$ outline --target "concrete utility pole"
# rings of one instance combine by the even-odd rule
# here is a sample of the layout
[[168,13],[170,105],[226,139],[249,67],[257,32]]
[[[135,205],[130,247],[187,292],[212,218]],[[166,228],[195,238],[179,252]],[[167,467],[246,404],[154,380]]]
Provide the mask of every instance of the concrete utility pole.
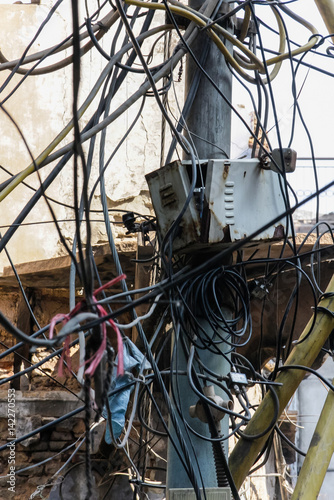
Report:
[[[207,78],[202,74],[197,93],[187,119],[187,125],[190,131],[200,159],[219,159],[230,158],[231,130],[231,109]],[[227,67],[226,62],[222,54],[213,42],[209,38],[209,52],[203,68],[218,86],[223,95],[231,102],[232,92],[232,76]],[[192,57],[188,53],[187,60],[185,86],[187,96],[195,72],[200,70]],[[208,38],[207,33],[200,33],[191,47],[197,60],[201,60],[201,54]],[[218,11],[215,16],[219,17],[228,11],[230,4],[226,1],[217,2]],[[202,4],[202,0],[189,0],[189,6],[197,11]],[[226,156],[219,150],[212,145],[216,144],[225,151]],[[226,47],[231,51],[231,42],[225,42]],[[230,23],[228,20],[223,27],[227,29]]]
[[[190,136],[200,160],[229,158],[231,138],[231,109],[206,76],[202,74],[198,89],[191,109],[186,121]],[[183,435],[187,443],[197,476],[198,483],[202,486],[202,480],[207,491],[207,499],[214,498],[228,499],[228,496],[218,496],[216,469],[212,445],[209,441],[201,439],[190,433],[191,445],[187,435],[184,423],[179,419],[180,425],[183,431]],[[201,60],[203,49],[208,40],[209,44],[208,56],[203,66],[205,71],[217,85],[229,102],[231,102],[232,86],[232,78],[222,54],[206,33],[200,33],[192,45],[192,49],[197,60]],[[191,490],[191,483],[173,446],[169,445],[168,450],[167,483],[167,498],[173,500],[178,498],[187,499],[196,499]],[[201,421],[197,418],[191,418],[189,414],[189,408],[197,403],[195,394],[190,387],[186,376],[177,376],[173,375],[173,384],[178,383],[180,398],[179,402],[186,420],[195,431],[209,438],[211,437],[208,424]],[[223,357],[205,350],[200,350],[201,361],[215,373],[224,374],[230,371],[229,363]],[[192,56],[188,53],[186,67],[186,95],[189,93],[194,75],[197,71],[201,71]],[[180,340],[178,346],[178,364],[172,368],[181,372],[187,371],[187,360],[183,352]],[[215,13],[216,18],[222,16],[230,8],[226,0],[218,1]],[[208,335],[214,336],[213,330],[203,318],[196,317]],[[227,320],[231,318],[232,312],[228,304],[222,304],[222,313]],[[198,11],[203,2],[199,0],[189,0],[189,6]],[[222,420],[222,434],[228,435],[228,416]],[[221,397],[226,400],[226,395],[215,387],[215,395]],[[175,436],[172,425],[170,429],[171,435]],[[224,451],[227,452],[227,443]],[[209,488],[214,488],[211,493]]]

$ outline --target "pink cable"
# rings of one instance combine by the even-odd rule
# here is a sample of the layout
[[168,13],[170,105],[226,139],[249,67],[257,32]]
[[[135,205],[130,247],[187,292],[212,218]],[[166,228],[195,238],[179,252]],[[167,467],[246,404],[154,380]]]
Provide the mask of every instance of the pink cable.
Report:
[[[93,376],[102,358],[107,345],[107,334],[105,322],[101,323],[102,331],[102,341],[100,346],[95,353],[85,364],[90,362],[90,365],[85,372],[88,375]],[[67,314],[58,314],[53,317],[50,323],[49,334],[49,338],[52,339],[56,323],[61,320],[64,325],[80,311],[84,308],[86,304],[85,300],[84,300],[77,303],[75,307]],[[118,359],[117,375],[124,375],[123,339],[117,326],[113,320],[109,318],[108,322],[115,332],[117,337]],[[63,366],[65,359],[70,370],[71,359],[69,349],[70,340],[68,335],[64,342],[64,347],[58,367],[58,375],[63,376]],[[108,282],[93,292],[93,301],[96,302],[96,295],[103,290],[109,288],[116,283],[127,277],[124,273]],[[107,316],[107,312],[102,306],[97,304],[96,306],[100,317]]]

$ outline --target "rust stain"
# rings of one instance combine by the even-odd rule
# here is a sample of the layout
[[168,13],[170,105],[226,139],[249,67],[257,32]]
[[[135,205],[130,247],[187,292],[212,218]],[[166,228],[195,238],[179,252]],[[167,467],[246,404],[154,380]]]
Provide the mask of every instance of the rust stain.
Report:
[[321,437],[318,432],[315,431],[315,432],[312,438],[311,442],[310,447],[315,447],[320,443],[321,439]]
[[283,225],[278,225],[275,229],[273,237],[273,239],[280,239],[284,238],[284,234],[285,234]]
[[229,173],[230,163],[224,163],[223,179],[226,180],[228,176]]

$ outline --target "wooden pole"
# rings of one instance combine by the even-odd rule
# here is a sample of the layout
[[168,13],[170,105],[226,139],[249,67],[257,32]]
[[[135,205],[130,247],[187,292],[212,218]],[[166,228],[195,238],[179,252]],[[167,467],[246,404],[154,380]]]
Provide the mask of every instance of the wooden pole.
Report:
[[[316,5],[319,11],[328,30],[329,35],[330,34],[334,33],[334,0],[315,0]],[[334,42],[334,36],[331,37],[333,44]]]

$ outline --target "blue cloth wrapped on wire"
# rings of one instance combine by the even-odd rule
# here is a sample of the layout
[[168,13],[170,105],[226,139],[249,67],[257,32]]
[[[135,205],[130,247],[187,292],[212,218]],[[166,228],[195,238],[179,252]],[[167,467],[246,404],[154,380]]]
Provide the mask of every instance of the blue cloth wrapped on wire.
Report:
[[[111,422],[114,440],[121,436],[125,424],[125,417],[129,402],[131,393],[134,387],[133,378],[134,373],[152,368],[150,364],[141,352],[128,337],[124,341],[123,355],[124,367],[124,375],[117,376],[117,367],[114,368],[113,377],[108,395],[108,402],[111,414]],[[106,426],[105,440],[108,444],[112,444],[112,438],[110,434],[109,425]],[[108,417],[107,409],[103,408],[102,416],[107,419]],[[117,356],[116,358],[116,366],[117,364]]]

